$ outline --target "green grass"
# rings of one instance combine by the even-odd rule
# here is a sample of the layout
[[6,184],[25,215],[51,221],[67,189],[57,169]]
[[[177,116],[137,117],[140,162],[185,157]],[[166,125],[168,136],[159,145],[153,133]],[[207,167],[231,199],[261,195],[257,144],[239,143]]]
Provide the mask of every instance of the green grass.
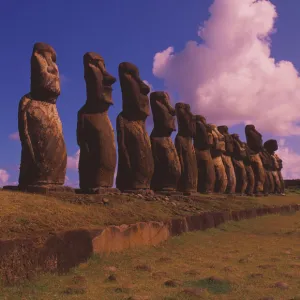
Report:
[[[141,296],[137,299],[166,300],[212,299],[217,300],[227,299],[232,300],[251,299],[255,300],[266,297],[274,297],[274,299],[299,299],[300,273],[300,212],[290,216],[266,216],[254,219],[237,222],[228,222],[219,227],[205,231],[189,233],[171,239],[157,247],[136,249],[101,257],[95,255],[86,263],[80,265],[68,274],[60,276],[52,274],[45,274],[33,281],[15,287],[0,287],[0,299],[11,300],[21,299],[26,300],[73,300],[77,299],[102,300],[123,300],[135,296]],[[203,289],[202,296],[195,297],[182,292],[187,289]],[[288,285],[288,289],[280,289],[274,285],[278,282],[283,282]],[[172,280],[177,283],[174,287],[164,286],[166,280]],[[107,277],[114,273],[117,281],[108,281]],[[137,265],[145,265],[150,268],[136,269]],[[218,278],[212,281],[211,276]]]
[[296,203],[300,203],[300,199],[299,194],[291,193],[285,197],[277,196],[273,196],[257,198],[253,197],[213,196],[209,196],[201,195],[197,201],[146,201],[137,197],[121,195],[119,196],[111,195],[105,197],[110,200],[107,206],[101,203],[90,203],[87,196],[81,195],[65,195],[47,196],[1,190],[0,195],[0,239],[5,239],[21,237],[30,237],[36,235],[65,230],[80,229],[93,229],[109,225],[117,225],[134,223],[140,221],[163,221],[177,216],[198,214],[203,211],[216,210],[236,210],[265,205],[278,205]]

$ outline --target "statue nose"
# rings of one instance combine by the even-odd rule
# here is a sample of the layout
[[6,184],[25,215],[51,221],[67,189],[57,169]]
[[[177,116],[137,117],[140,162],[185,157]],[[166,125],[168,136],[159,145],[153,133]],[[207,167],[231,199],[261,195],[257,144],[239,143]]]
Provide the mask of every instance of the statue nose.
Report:
[[47,68],[47,72],[53,74],[53,75],[57,75],[58,73],[57,67],[56,69],[54,66],[48,66]]

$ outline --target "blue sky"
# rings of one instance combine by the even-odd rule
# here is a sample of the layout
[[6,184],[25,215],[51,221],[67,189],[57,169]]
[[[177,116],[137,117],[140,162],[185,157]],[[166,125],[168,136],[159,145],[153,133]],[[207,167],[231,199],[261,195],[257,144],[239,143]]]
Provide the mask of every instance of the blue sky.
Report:
[[[9,182],[18,181],[18,166],[20,159],[20,142],[9,138],[9,135],[17,131],[17,111],[20,98],[29,91],[30,77],[30,60],[33,44],[38,41],[48,43],[53,46],[57,53],[57,61],[62,79],[61,86],[62,91],[57,103],[63,126],[68,155],[73,156],[78,149],[76,142],[76,132],[77,112],[85,101],[85,83],[83,77],[83,65],[82,58],[85,52],[92,51],[97,52],[104,57],[108,71],[118,78],[118,64],[123,61],[128,61],[137,65],[140,70],[141,78],[148,81],[155,90],[164,90],[164,81],[154,76],[152,72],[154,55],[170,46],[174,47],[176,52],[181,51],[188,40],[198,40],[197,33],[198,27],[209,18],[209,10],[212,0],[189,0],[185,1],[163,0],[113,0],[65,1],[59,0],[45,1],[31,0],[27,1],[15,0],[3,0],[0,4],[0,32],[1,36],[0,77],[2,102],[0,136],[2,143],[0,159],[0,169],[6,170],[10,174]],[[271,2],[275,5],[279,16],[276,22],[277,33],[272,36],[272,56],[277,60],[290,60],[299,71],[300,67],[300,42],[298,36],[300,5],[300,0],[272,0]],[[115,104],[109,112],[114,128],[116,116],[121,111],[121,94],[118,80],[114,86],[113,96]],[[295,154],[300,152],[299,137],[285,137],[285,145]],[[67,176],[73,181],[77,180],[77,170],[68,170]],[[243,137],[243,126],[238,125],[231,128],[231,132],[239,132]],[[264,134],[264,139],[269,138],[271,134]]]

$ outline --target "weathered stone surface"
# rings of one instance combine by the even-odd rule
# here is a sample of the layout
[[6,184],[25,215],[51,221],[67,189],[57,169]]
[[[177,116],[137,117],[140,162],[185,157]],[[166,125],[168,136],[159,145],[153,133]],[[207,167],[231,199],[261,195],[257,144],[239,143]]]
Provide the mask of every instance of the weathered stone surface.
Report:
[[198,172],[198,184],[197,191],[201,193],[213,193],[215,184],[216,176],[215,172],[214,165],[211,155],[210,150],[213,144],[213,138],[212,131],[211,127],[207,125],[206,120],[202,115],[196,115],[196,134],[194,140],[194,146],[196,155]]
[[268,140],[264,143],[264,147],[269,154],[271,155],[273,163],[272,168],[272,173],[274,180],[274,191],[275,193],[284,194],[285,184],[282,175],[281,171],[283,167],[283,165],[282,161],[279,156],[274,152],[278,150],[278,145],[277,140],[271,139],[269,140]]
[[214,191],[217,193],[224,193],[226,190],[228,181],[226,172],[222,159],[222,154],[224,154],[226,150],[225,141],[225,139],[223,135],[218,131],[217,126],[213,124],[209,124],[212,130],[213,138],[213,145],[211,149],[211,154],[213,161],[215,169],[216,179]]
[[233,146],[232,161],[234,168],[236,176],[236,193],[241,194],[245,194],[248,183],[247,174],[246,169],[244,164],[244,160],[247,156],[245,143],[243,143],[240,139],[238,134],[232,134],[233,142]]
[[254,190],[255,194],[259,195],[263,194],[264,189],[265,177],[265,173],[262,162],[260,157],[259,152],[263,150],[262,139],[262,135],[256,130],[254,125],[250,124],[245,126],[245,133],[247,141],[248,146],[250,150],[250,158],[251,164],[254,174],[255,179],[255,183]]
[[246,191],[245,191],[248,196],[253,196],[254,192],[255,182],[255,178],[252,166],[251,159],[251,151],[246,142],[245,145],[246,154],[245,158],[243,160],[245,167],[247,179],[247,186]]
[[273,173],[272,173],[274,170],[274,163],[271,155],[264,147],[260,152],[259,154],[265,171],[264,193],[266,195],[274,193],[275,189]]
[[78,167],[79,173],[79,185],[82,190],[88,193],[94,189],[105,188],[112,188],[114,181],[114,176],[117,158],[113,127],[108,115],[108,109],[113,104],[112,95],[112,86],[115,82],[116,78],[109,74],[106,70],[104,60],[99,54],[92,52],[88,52],[83,56],[84,72],[84,76],[86,84],[86,92],[87,98],[85,103],[78,112],[77,125],[77,143],[80,148],[79,163]]
[[159,91],[150,93],[150,101],[153,117],[154,127],[150,136],[152,151],[154,162],[154,173],[151,182],[151,188],[155,191],[176,191],[179,178],[181,174],[181,167],[176,149],[171,138],[172,131],[176,131],[175,120],[175,110],[171,105],[169,96],[166,92]]
[[56,54],[54,50],[51,46],[44,43],[36,43],[33,48],[31,59],[31,84],[30,93],[27,94],[20,100],[18,112],[18,126],[22,149],[19,179],[19,185],[21,189],[26,189],[26,186],[63,185],[65,180],[67,157],[66,147],[63,135],[61,121],[58,114],[56,104],[57,98],[60,94],[60,84],[58,68],[56,64]]
[[236,177],[234,167],[232,161],[233,154],[234,150],[234,141],[233,137],[229,134],[228,129],[229,128],[225,125],[221,126],[217,126],[219,132],[224,136],[225,140],[225,147],[226,151],[222,155],[222,159],[225,169],[227,177],[228,182],[227,184],[226,193],[232,194],[235,193],[236,189]]
[[200,215],[187,216],[186,219],[188,230],[189,231],[193,231],[204,230],[204,215],[202,214],[198,214]]
[[169,228],[171,236],[176,236],[188,231],[188,225],[187,221],[185,217],[180,218],[172,219],[169,224]]
[[213,217],[214,221],[214,226],[216,227],[220,225],[225,222],[229,221],[231,218],[231,216],[229,212],[223,211],[225,212],[213,212],[211,213]]
[[170,235],[169,226],[161,222],[141,222],[134,224],[130,225],[112,226],[106,228],[98,235],[94,237],[92,242],[93,246],[94,253],[99,253],[99,254],[115,252],[119,252],[126,249],[131,248],[148,245],[156,245],[163,241],[167,240]]
[[181,103],[176,103],[175,107],[178,125],[178,133],[175,139],[175,145],[178,155],[181,167],[181,174],[177,187],[180,192],[189,193],[197,192],[198,175],[196,155],[193,143],[193,137],[195,136],[196,130],[195,118],[191,112],[189,104]]
[[204,231],[205,229],[209,229],[215,227],[215,223],[213,215],[214,214],[210,212],[206,212],[202,214],[203,216],[203,227]]
[[128,62],[124,62],[119,65],[119,76],[122,94],[123,111],[117,116],[117,131],[118,153],[118,168],[116,180],[116,187],[123,192],[127,190],[150,189],[150,184],[154,169],[154,164],[149,136],[146,130],[145,123],[146,119],[150,114],[150,109],[148,95],[150,88],[140,79],[138,68],[134,65]]

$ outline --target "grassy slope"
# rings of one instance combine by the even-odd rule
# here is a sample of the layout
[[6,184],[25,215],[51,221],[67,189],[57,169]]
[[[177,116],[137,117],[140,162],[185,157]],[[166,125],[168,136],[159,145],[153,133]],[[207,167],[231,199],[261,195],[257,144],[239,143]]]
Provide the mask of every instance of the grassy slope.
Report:
[[98,204],[77,204],[88,201],[83,196],[75,195],[65,196],[67,195],[48,196],[27,194],[18,192],[4,191],[0,191],[0,239],[20,237],[29,237],[35,234],[53,231],[67,230],[79,228],[84,228],[88,229],[97,228],[108,225],[130,224],[139,221],[162,220],[181,215],[187,215],[196,214],[202,211],[209,210],[240,209],[258,206],[265,204],[269,205],[272,204],[276,205],[290,203],[300,203],[300,195],[293,193],[285,197],[275,196],[264,197],[260,198],[215,196],[213,199],[206,196],[202,196],[200,201],[171,201],[149,201],[127,196],[107,196],[109,203],[108,205]]
[[[66,299],[113,300],[130,299],[129,296],[141,296],[133,299],[166,300],[212,299],[216,300],[227,299],[233,300],[248,299],[260,299],[266,297],[274,297],[274,299],[300,299],[295,297],[300,294],[299,260],[300,256],[300,213],[290,216],[267,216],[255,219],[238,222],[231,222],[224,224],[217,229],[213,229],[202,232],[190,233],[172,239],[158,247],[127,251],[121,254],[113,254],[103,259],[95,256],[87,263],[81,265],[69,274],[63,276],[51,275],[44,275],[36,281],[20,286],[0,289],[0,299],[14,300],[19,299],[44,300]],[[180,293],[188,286],[206,288],[202,298],[193,298]],[[163,285],[166,280],[178,280],[180,285],[176,287],[167,287]],[[283,290],[273,285],[279,281],[287,283],[289,289]],[[207,281],[208,276],[216,276],[220,278],[220,283],[216,284]],[[143,264],[151,266],[151,270],[137,270],[136,266]],[[106,280],[111,273],[116,274],[117,281],[111,283]],[[108,271],[109,265],[117,269]]]

